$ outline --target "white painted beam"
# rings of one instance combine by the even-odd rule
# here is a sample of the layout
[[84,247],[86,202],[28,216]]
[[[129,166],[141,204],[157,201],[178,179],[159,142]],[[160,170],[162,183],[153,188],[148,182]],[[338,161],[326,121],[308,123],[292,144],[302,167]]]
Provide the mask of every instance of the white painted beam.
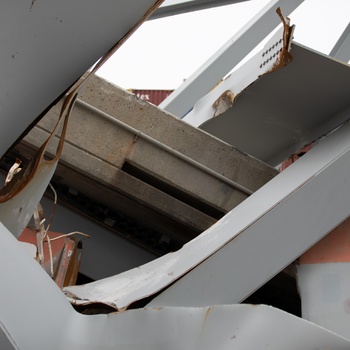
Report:
[[231,231],[232,238],[219,250],[174,283],[152,301],[148,306],[193,306],[237,303],[243,300],[271,278],[296,259],[305,251],[342,222],[350,215],[350,181],[349,177],[350,151],[350,123],[347,124],[322,141],[310,151],[233,210],[204,234],[209,241],[212,233],[219,237]]
[[245,1],[250,1],[248,0],[167,0],[151,15],[149,19],[151,20],[179,14],[211,8],[238,3]]
[[347,63],[350,59],[350,22],[342,34],[330,53],[329,55],[339,60],[341,60]]

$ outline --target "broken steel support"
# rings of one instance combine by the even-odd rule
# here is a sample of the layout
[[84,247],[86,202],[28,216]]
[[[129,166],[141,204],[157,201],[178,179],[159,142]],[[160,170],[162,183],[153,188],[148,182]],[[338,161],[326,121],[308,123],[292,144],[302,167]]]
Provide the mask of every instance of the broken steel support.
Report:
[[350,160],[350,123],[340,129],[321,142],[291,166],[242,203],[206,232],[208,240],[211,232],[216,231],[217,236],[223,235],[227,232],[231,232],[233,238],[218,251],[174,283],[152,301],[148,306],[192,306],[237,303],[244,299],[291,262],[350,215],[350,181],[348,176]]
[[152,295],[158,295],[147,305],[151,307],[174,306],[203,306],[219,304],[228,304],[240,302],[296,259],[304,252],[350,215],[350,180],[348,174],[350,159],[350,123],[347,123],[316,146],[291,166],[271,180],[201,235],[185,245],[178,251],[169,254],[136,269],[80,287],[74,286],[65,289],[68,296],[77,304],[104,303],[117,309],[123,310],[136,301]]
[[272,0],[250,21],[188,79],[166,99],[161,103],[159,107],[181,118],[189,112],[196,101],[208,92],[221,79],[233,68],[280,23],[280,19],[276,14],[276,9],[280,7],[284,16],[286,16],[299,6],[304,0],[287,1],[289,0]]
[[0,277],[1,281],[0,296],[0,348],[4,350],[12,350],[16,349],[27,350],[35,349],[40,350],[48,349],[55,350],[71,349],[78,350],[104,350],[111,349],[138,350],[190,350],[194,349],[209,350],[213,349],[228,350],[234,348],[239,350],[258,348],[261,343],[271,350],[287,350],[315,348],[331,348],[335,350],[349,349],[349,341],[321,327],[277,309],[268,306],[228,305],[197,308],[166,308],[140,309],[119,313],[92,315],[79,314],[69,304],[60,290],[41,267],[26,253],[8,230],[0,222]]

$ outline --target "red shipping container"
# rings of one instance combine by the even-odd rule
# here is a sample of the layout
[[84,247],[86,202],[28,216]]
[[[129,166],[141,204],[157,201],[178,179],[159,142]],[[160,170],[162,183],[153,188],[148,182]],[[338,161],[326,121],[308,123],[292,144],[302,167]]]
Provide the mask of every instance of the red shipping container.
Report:
[[133,93],[139,98],[143,100],[153,104],[157,106],[167,97],[170,95],[173,90],[146,90],[130,89],[129,91]]

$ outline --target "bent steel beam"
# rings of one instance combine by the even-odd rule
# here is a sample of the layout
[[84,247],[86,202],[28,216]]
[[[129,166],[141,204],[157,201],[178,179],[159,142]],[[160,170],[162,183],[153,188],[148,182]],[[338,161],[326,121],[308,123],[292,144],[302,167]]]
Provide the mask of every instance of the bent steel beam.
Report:
[[161,293],[148,304],[155,307],[166,306],[202,306],[240,302],[289,264],[341,222],[349,216],[350,196],[350,181],[348,177],[348,165],[350,161],[350,124],[347,124],[327,138],[286,170],[277,176],[239,205],[205,232],[178,250],[140,267],[112,277],[83,286],[68,287],[65,292],[75,304],[103,303],[120,310],[126,309],[132,302]]
[[[85,315],[77,313],[70,305],[58,288],[45,272],[22,248],[9,231],[0,222],[0,276],[2,283],[0,290],[0,349],[42,350],[46,349],[59,350],[65,349],[86,350],[100,349],[153,350],[201,349],[206,350],[217,348],[222,350],[256,348],[262,343],[272,350],[288,350],[325,347],[337,350],[350,348],[349,341],[325,329],[304,320],[268,306],[237,305],[196,308],[159,308],[141,309],[105,315]],[[9,272],[8,261],[11,261],[11,274]]]
[[149,306],[179,305],[189,306],[236,303],[243,300],[298,257],[306,250],[347,218],[350,213],[350,181],[348,175],[350,159],[350,123],[346,125],[324,140],[291,166],[246,200],[211,229],[219,236],[229,232],[234,233],[231,240],[218,251],[186,274],[152,301]]
[[176,90],[158,106],[181,118],[190,111],[196,101],[206,94],[221,79],[232,69],[257,45],[280,23],[280,19],[276,14],[276,9],[280,7],[284,16],[286,16],[299,6],[304,0],[289,1],[285,0],[272,0],[250,21],[236,34],[219,50]]

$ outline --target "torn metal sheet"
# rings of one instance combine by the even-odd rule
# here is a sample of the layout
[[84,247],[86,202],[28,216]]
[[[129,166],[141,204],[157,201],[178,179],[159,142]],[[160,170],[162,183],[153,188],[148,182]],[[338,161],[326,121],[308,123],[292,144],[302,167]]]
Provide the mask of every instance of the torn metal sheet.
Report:
[[[52,258],[53,272],[52,277],[60,288],[70,285],[74,285],[76,281],[80,263],[81,255],[80,251],[78,249],[78,241],[73,237],[67,236],[60,233],[50,231],[48,232],[51,248],[51,252],[50,254],[48,241],[43,242],[44,250],[44,260],[42,264],[43,269],[51,276],[51,260]],[[18,238],[19,242],[30,244],[36,248],[36,231],[32,228],[26,228]]]
[[[290,19],[287,17],[283,17],[283,16],[281,11],[279,7],[276,11],[280,18],[283,24],[283,44],[280,50],[279,54],[277,54],[277,59],[274,63],[272,67],[268,72],[269,73],[286,66],[293,61],[293,57],[291,53],[290,53],[294,30],[296,26],[290,26]],[[270,55],[270,51],[275,49],[277,42],[274,44],[272,41],[272,46],[265,51],[262,56]],[[271,55],[269,60],[273,62],[275,57],[273,53],[271,60]]]
[[282,21],[282,25],[264,46],[261,51],[251,58],[243,67],[236,70],[227,78],[223,81],[207,95],[196,103],[192,111],[183,118],[183,120],[197,127],[213,117],[217,117],[225,112],[233,106],[236,99],[243,90],[255,81],[261,76],[275,71],[289,64],[293,59],[290,50],[291,41],[294,30],[294,26],[290,26],[290,20],[282,15],[280,8],[276,10]]
[[[83,88],[89,77],[93,75],[108,59],[143,21],[159,6],[162,1],[157,1],[150,9],[149,7],[143,16],[126,35],[122,38],[110,49],[103,56],[93,68],[84,75],[74,84],[70,88],[68,93],[64,98],[60,114],[57,122],[53,130],[47,139],[39,149],[34,157],[26,166],[23,170],[13,176],[11,175],[12,181],[6,183],[4,188],[0,189],[0,221],[17,237],[24,230],[50,181],[55,170],[63,148],[65,137],[67,131],[68,121],[78,95]],[[45,154],[49,144],[56,135],[63,122],[62,129],[59,136],[60,140],[53,158],[49,160],[45,160]]]
[[[77,313],[71,306],[54,283],[40,267],[24,252],[10,232],[0,222],[0,276],[2,283],[0,290],[0,312],[1,316],[0,331],[0,345],[6,344],[6,339],[11,339],[18,349],[47,349],[48,343],[51,350],[73,349],[77,350],[108,349],[143,350],[214,349],[253,349],[265,344],[271,349],[278,350],[329,348],[339,350],[350,348],[349,341],[325,329],[307,321],[271,307],[260,305],[227,305],[197,308],[152,308],[132,310],[120,313],[113,313],[106,315],[85,315]],[[9,273],[8,261],[11,261],[11,273]],[[14,310],[19,311],[14,317]],[[21,297],[25,291],[26,298]]]
[[[82,79],[72,90],[67,96],[63,104],[59,118],[53,130],[47,139],[38,150],[33,158],[21,171],[17,172],[19,165],[17,161],[11,169],[8,177],[5,186],[0,189],[0,221],[17,237],[21,234],[31,218],[53,175],[63,148],[70,113],[74,105],[77,94],[84,81]],[[50,142],[56,135],[61,124],[63,122],[60,138],[57,148],[56,153],[52,159],[45,159],[46,150]],[[8,180],[10,175],[11,181]]]
[[[198,101],[193,110],[185,120],[191,124],[197,126],[233,146],[273,166],[277,166],[292,154],[297,152],[303,147],[338,127],[348,119],[347,110],[350,106],[347,90],[343,88],[350,85],[350,71],[349,66],[294,42],[291,47],[293,61],[282,69],[277,70],[271,74],[265,74],[249,85],[249,80],[245,83],[239,83],[250,75],[252,63],[256,60],[255,66],[260,65],[258,55],[236,70],[218,87]],[[235,87],[239,85],[247,88],[236,96],[233,107],[213,119],[214,112],[212,106],[224,91],[229,90],[236,94]]]
[[22,162],[20,159],[16,158],[16,160],[12,167],[10,169],[6,177],[5,181],[5,185],[6,185],[12,180],[13,176],[22,170],[22,168],[20,168],[20,166]]
[[213,116],[215,117],[223,113],[227,110],[232,107],[234,103],[235,95],[229,90],[224,91],[222,94],[213,104],[214,113]]
[[[56,168],[56,163],[44,163],[38,164],[35,173],[33,173],[30,183],[28,185],[22,186],[20,181],[16,182],[16,186],[12,185],[16,179],[12,180],[9,184],[0,190],[0,221],[12,232],[14,236],[18,237],[27,225],[32,216],[34,211],[49,183]],[[22,173],[22,179],[24,179],[24,175],[25,169],[19,173],[18,176]],[[10,192],[14,192],[14,196],[10,196]],[[10,191],[6,190],[11,186]]]

